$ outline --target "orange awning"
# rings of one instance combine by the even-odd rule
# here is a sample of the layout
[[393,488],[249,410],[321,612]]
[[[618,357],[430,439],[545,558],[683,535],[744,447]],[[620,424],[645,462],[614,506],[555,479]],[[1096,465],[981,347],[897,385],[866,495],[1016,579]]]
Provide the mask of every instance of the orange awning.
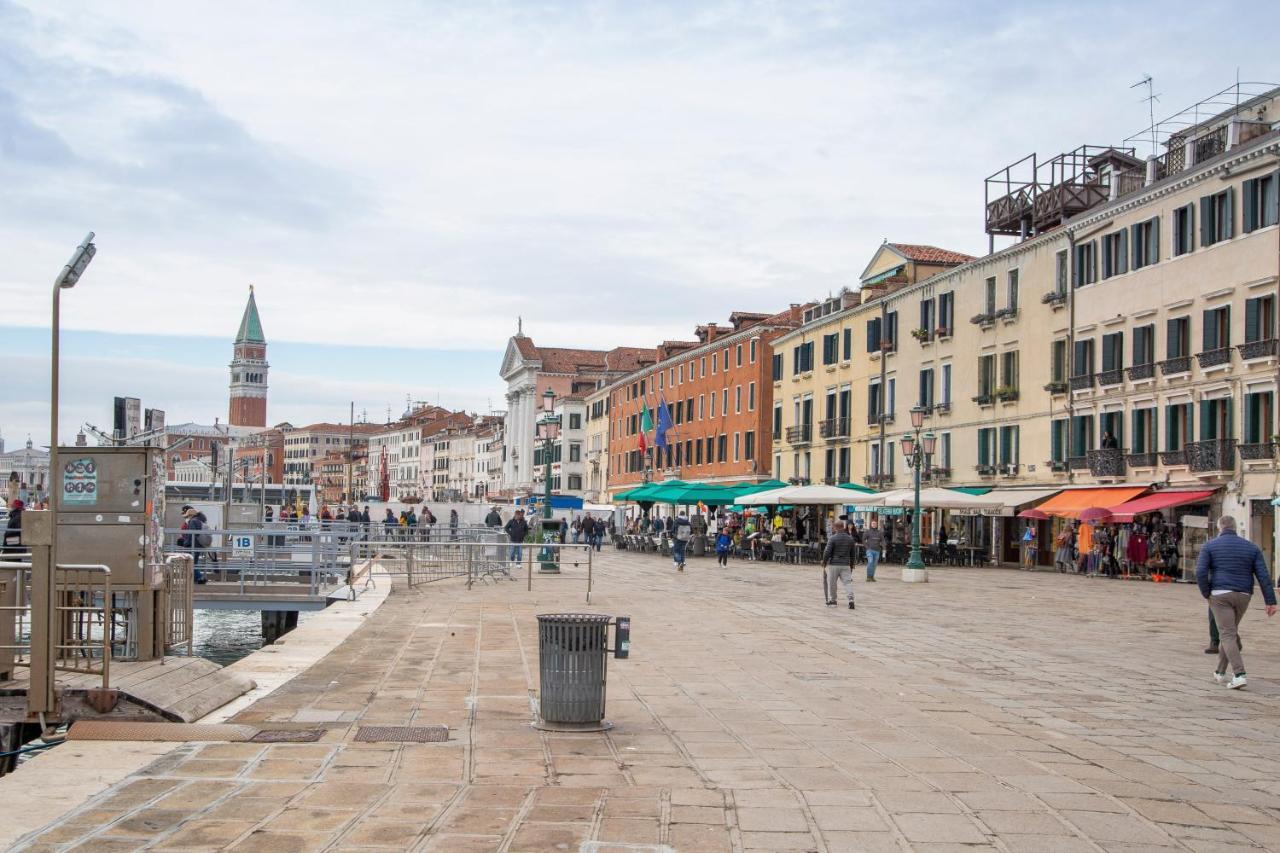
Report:
[[1118,487],[1070,489],[1061,492],[1036,508],[1050,515],[1066,518],[1076,518],[1082,510],[1092,507],[1111,508],[1124,503],[1148,491],[1148,486],[1125,486]]

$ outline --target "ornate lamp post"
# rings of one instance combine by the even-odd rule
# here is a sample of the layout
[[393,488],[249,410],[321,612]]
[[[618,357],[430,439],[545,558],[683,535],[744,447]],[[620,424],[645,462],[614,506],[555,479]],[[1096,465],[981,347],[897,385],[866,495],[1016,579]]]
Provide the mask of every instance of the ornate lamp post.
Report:
[[[552,495],[552,453],[555,440],[560,436],[561,418],[554,413],[555,394],[549,387],[543,395],[543,410],[536,423],[537,437],[543,440],[543,452],[545,469],[544,484],[543,528],[542,535],[544,545],[558,538],[551,523],[552,515],[551,499]],[[559,573],[558,561],[552,548],[544,547],[540,556],[540,573]]]
[[921,472],[926,458],[932,455],[936,448],[936,437],[932,432],[921,433],[926,409],[916,406],[910,411],[912,431],[901,438],[901,446],[907,465],[913,469],[914,494],[911,549],[908,561],[903,570],[902,578],[904,582],[927,582],[928,578],[927,569],[923,561],[921,551]]

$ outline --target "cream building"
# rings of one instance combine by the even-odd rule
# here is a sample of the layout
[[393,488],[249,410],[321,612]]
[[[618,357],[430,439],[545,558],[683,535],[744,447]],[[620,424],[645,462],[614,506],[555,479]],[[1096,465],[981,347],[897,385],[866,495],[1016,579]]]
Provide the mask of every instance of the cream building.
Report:
[[600,388],[585,397],[586,419],[584,434],[586,454],[583,498],[589,502],[606,502],[609,474],[609,437],[610,433],[609,414],[610,392],[602,381]]

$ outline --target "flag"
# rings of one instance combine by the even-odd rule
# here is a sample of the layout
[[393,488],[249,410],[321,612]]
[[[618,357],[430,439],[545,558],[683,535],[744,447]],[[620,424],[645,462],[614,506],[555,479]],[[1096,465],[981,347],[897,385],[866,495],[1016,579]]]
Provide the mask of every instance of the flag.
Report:
[[641,453],[644,453],[646,449],[646,435],[648,431],[652,430],[653,426],[648,405],[644,404],[642,409],[640,421],[640,433],[638,443],[638,447]]
[[657,411],[657,424],[655,432],[655,446],[660,448],[669,445],[666,437],[666,433],[672,426],[672,421],[670,412],[664,398],[660,396],[660,404]]

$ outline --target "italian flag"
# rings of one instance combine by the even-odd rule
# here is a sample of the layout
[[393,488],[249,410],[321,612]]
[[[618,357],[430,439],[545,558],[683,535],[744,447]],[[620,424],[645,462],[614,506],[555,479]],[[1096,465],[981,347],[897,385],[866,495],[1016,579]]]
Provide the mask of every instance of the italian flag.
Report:
[[638,442],[638,448],[641,453],[645,452],[647,447],[646,440],[646,433],[653,428],[650,412],[646,403],[642,409],[640,423],[640,432]]

